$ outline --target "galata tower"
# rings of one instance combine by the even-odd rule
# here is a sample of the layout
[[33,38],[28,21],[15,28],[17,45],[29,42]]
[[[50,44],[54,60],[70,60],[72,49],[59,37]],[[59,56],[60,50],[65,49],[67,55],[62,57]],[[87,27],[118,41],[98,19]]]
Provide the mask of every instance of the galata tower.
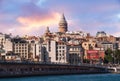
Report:
[[59,22],[59,32],[64,33],[68,31],[67,22],[63,13],[62,16]]

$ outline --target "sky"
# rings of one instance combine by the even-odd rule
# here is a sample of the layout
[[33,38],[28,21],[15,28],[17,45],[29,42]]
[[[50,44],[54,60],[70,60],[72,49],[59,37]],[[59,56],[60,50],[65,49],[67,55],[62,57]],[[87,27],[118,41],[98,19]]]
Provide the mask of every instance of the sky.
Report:
[[0,0],[0,32],[10,34],[8,33],[12,33],[14,35],[22,35],[20,36],[28,35],[32,35],[39,36],[43,34],[48,26],[51,32],[57,32],[58,30],[58,24],[60,20],[61,15],[64,13],[65,16],[68,23],[68,30],[71,31],[81,31],[89,33],[92,35],[96,35],[97,31],[104,31],[108,34],[114,35],[115,36],[120,37],[120,0]]

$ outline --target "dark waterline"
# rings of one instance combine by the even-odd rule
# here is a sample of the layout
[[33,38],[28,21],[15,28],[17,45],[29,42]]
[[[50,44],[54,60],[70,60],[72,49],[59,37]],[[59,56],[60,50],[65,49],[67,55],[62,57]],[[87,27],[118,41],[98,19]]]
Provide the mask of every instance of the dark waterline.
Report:
[[87,74],[89,75],[85,74],[87,75],[66,75],[52,76],[40,76],[28,77],[14,78],[4,78],[0,79],[0,81],[120,81],[120,74]]

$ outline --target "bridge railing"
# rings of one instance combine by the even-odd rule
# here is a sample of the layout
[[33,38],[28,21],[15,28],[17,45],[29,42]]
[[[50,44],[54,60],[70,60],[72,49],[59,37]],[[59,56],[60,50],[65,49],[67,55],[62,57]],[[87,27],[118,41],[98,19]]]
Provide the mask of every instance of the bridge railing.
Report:
[[32,64],[50,64],[61,65],[65,65],[78,66],[83,66],[92,67],[90,66],[95,67],[97,67],[100,68],[98,67],[103,68],[109,67],[107,65],[93,64],[82,63],[78,64],[74,64],[64,63],[50,62],[41,62],[27,61],[0,61],[0,63],[19,63]]

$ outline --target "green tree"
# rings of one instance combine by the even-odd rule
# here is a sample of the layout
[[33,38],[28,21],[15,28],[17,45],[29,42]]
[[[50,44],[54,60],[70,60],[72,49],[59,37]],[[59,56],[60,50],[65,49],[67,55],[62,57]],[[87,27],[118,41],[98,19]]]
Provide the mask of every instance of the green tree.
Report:
[[90,63],[90,60],[88,59],[83,59],[83,63]]
[[109,47],[105,52],[104,63],[113,63],[113,52]]
[[117,48],[114,52],[113,56],[114,58],[114,63],[120,64],[120,50],[118,49]]

